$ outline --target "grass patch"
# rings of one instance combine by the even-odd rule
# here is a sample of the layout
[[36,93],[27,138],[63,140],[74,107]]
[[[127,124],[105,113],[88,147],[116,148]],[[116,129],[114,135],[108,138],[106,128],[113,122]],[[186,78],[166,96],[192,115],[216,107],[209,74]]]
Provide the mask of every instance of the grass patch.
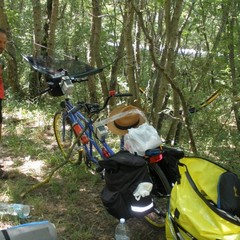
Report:
[[[54,111],[57,111],[56,103],[52,101],[47,104],[34,104],[30,103],[22,104],[9,101],[4,110],[3,140],[0,146],[0,159],[4,164],[4,168],[9,174],[9,179],[5,181],[0,180],[0,200],[6,202],[19,202],[27,204],[31,206],[31,218],[27,219],[27,222],[47,220],[55,224],[58,234],[60,240],[84,240],[88,239],[95,240],[112,240],[117,220],[108,214],[102,205],[100,196],[104,183],[99,175],[92,175],[86,168],[84,164],[68,164],[61,168],[54,174],[49,183],[27,194],[25,198],[20,197],[21,193],[37,183],[41,182],[53,168],[59,165],[64,159],[58,147],[54,137],[52,124]],[[239,163],[240,149],[236,147],[239,142],[239,135],[233,130],[229,130],[226,124],[222,126],[214,118],[215,128],[211,128],[207,123],[206,118],[194,117],[193,124],[194,133],[197,137],[197,145],[202,157],[213,159],[236,171],[239,170]],[[129,219],[129,225],[133,236],[132,240],[141,240],[164,239],[164,228],[161,232],[153,229],[142,220],[138,219]],[[16,217],[8,216],[3,216],[1,220],[2,224],[2,228],[19,224],[24,222]],[[119,145],[115,137],[110,134],[109,139],[111,145],[114,149],[118,149]],[[188,148],[187,140],[184,139],[183,146],[185,145],[186,153]]]
[[[4,109],[3,141],[0,143],[1,160],[4,164],[4,169],[9,173],[9,179],[4,181],[0,181],[0,197],[1,201],[8,202],[23,203],[31,206],[31,217],[23,221],[13,216],[2,216],[2,228],[17,225],[21,223],[28,222],[47,220],[55,224],[59,238],[59,240],[93,240],[97,239],[108,240],[112,240],[114,235],[114,230],[118,221],[108,214],[101,204],[100,194],[105,183],[98,174],[94,175],[89,172],[84,164],[68,164],[61,168],[54,174],[49,183],[27,194],[25,198],[21,198],[20,194],[32,186],[42,181],[54,167],[58,166],[64,159],[59,150],[54,137],[52,123],[55,107],[47,105],[43,106],[29,103],[23,106],[19,103],[8,102],[8,105]],[[152,240],[164,235],[164,231],[156,232],[144,222],[139,220],[129,223],[134,236],[133,239],[146,239]],[[119,145],[115,142],[113,137],[110,138],[112,146],[117,149]],[[49,108],[51,111],[46,112]]]

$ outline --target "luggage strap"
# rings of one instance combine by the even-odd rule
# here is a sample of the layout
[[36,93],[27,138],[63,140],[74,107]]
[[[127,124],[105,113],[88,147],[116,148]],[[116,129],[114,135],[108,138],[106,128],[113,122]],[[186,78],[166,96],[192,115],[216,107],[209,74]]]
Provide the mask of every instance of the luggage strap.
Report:
[[[193,236],[186,230],[180,225],[175,221],[171,214],[169,214],[169,218],[171,222],[174,229],[177,240],[184,240],[184,239],[181,234],[179,230],[180,229],[192,240],[199,240]],[[175,212],[177,210],[176,208]]]

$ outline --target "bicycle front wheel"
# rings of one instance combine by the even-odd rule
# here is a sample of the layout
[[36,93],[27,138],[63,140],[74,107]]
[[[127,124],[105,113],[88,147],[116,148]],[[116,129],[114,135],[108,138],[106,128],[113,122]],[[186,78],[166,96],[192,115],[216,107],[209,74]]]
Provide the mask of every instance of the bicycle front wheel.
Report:
[[154,207],[154,212],[157,217],[154,217],[154,214],[151,214],[144,217],[146,221],[150,223],[153,227],[161,228],[165,226],[165,219],[167,211],[169,199],[170,197],[171,187],[168,181],[166,176],[162,170],[158,165],[159,164],[155,163],[150,164],[149,162],[149,174],[152,181],[153,185],[152,195],[155,208]]
[[[64,115],[64,112],[57,112],[54,116],[53,126],[54,130],[55,137],[59,148],[63,154],[65,158],[67,157],[73,144],[74,144],[76,137],[73,131],[72,126],[70,120],[67,116]],[[78,141],[75,145],[70,156],[69,161],[73,163],[80,163],[82,162],[83,152],[80,141]]]

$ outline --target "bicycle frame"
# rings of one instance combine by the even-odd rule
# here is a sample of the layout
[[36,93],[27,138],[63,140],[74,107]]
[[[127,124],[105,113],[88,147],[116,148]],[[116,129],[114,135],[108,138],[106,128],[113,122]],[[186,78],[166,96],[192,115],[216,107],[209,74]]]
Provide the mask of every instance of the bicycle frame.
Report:
[[66,119],[69,118],[72,126],[76,125],[77,124],[83,129],[87,127],[86,131],[83,133],[87,136],[88,140],[88,143],[83,143],[83,147],[87,156],[90,161],[97,165],[98,165],[98,161],[96,157],[93,156],[94,148],[98,153],[102,159],[106,159],[106,154],[105,156],[104,151],[109,156],[113,155],[114,153],[110,146],[106,143],[106,141],[105,137],[98,139],[101,144],[96,143],[96,142],[93,137],[94,133],[95,134],[94,130],[93,121],[90,117],[89,119],[85,118],[83,114],[79,111],[75,112],[71,111],[75,108],[74,107],[70,101],[69,99],[65,99],[65,112],[64,112],[62,125],[63,127],[62,132],[63,130],[63,136],[64,138],[65,134]]
[[[73,144],[81,144],[86,155],[86,165],[90,168],[92,163],[97,167],[96,170],[102,173],[101,169],[97,169],[99,166],[98,158],[94,156],[94,150],[103,160],[115,153],[107,143],[105,137],[99,137],[95,132],[93,114],[97,114],[107,106],[108,100],[112,97],[123,97],[132,96],[132,94],[127,93],[119,94],[121,93],[116,94],[115,91],[109,91],[109,95],[102,107],[97,106],[97,109],[89,110],[89,117],[85,118],[81,111],[81,105],[74,106],[67,97],[70,95],[73,88],[73,83],[79,83],[87,80],[86,77],[100,72],[105,68],[95,68],[74,60],[74,64],[78,62],[79,69],[79,73],[73,73],[69,74],[67,70],[64,70],[63,66],[59,68],[58,64],[54,67],[54,62],[47,58],[43,60],[42,58],[37,59],[30,57],[24,57],[28,61],[33,68],[43,74],[47,77],[48,88],[39,93],[39,95],[43,94],[47,92],[53,96],[61,96],[65,95],[64,105],[61,104],[63,111],[61,112],[57,112],[54,117],[54,133],[60,149],[65,157],[69,157],[68,153],[64,151],[73,150],[75,146],[72,145],[70,149],[69,148],[72,143],[72,138],[78,138]],[[171,188],[165,175],[161,168],[157,164],[156,162],[152,163],[148,162],[148,166],[155,172],[155,179],[160,181],[163,185],[167,198],[170,195]],[[146,220],[153,225],[158,227],[162,227],[165,225],[154,224],[151,219],[146,217]],[[78,157],[77,162],[82,157],[83,151],[78,151],[77,155],[73,156],[72,159],[76,156]],[[123,136],[120,140],[120,149],[123,149]],[[164,214],[164,211],[158,211],[154,211],[159,215]],[[87,142],[82,140],[83,134],[87,138]],[[51,67],[46,67],[50,61]],[[67,125],[70,131],[68,133],[66,127]],[[162,197],[159,202],[162,206]],[[154,195],[158,198],[158,192]],[[58,143],[61,138],[62,143]],[[68,140],[67,136],[71,137]],[[156,205],[158,207],[158,200]],[[161,194],[161,188],[159,193]],[[76,162],[76,161],[69,161],[72,162]]]

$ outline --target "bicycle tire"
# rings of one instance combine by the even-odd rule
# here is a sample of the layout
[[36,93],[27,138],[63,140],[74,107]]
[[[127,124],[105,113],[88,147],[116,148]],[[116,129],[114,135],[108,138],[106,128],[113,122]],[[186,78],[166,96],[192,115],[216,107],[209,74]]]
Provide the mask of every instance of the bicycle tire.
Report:
[[149,166],[149,174],[152,181],[153,185],[152,195],[154,204],[154,211],[161,219],[162,217],[162,221],[158,221],[159,219],[154,220],[149,217],[149,215],[145,216],[145,220],[153,226],[157,228],[163,228],[165,225],[165,219],[166,215],[171,191],[171,187],[166,176],[162,170],[158,165],[157,163],[149,163],[148,168]]
[[[75,134],[74,134],[70,120],[69,121],[67,117],[63,122],[63,117],[64,112],[62,111],[60,112],[56,112],[54,116],[53,125],[54,133],[58,146],[62,153],[65,158],[66,158],[69,153],[70,149],[76,138]],[[83,150],[81,147],[81,142],[79,141],[75,146],[69,160],[69,162],[74,163],[80,163],[82,162],[83,154]],[[63,123],[64,121],[65,123],[65,127],[63,127]]]

